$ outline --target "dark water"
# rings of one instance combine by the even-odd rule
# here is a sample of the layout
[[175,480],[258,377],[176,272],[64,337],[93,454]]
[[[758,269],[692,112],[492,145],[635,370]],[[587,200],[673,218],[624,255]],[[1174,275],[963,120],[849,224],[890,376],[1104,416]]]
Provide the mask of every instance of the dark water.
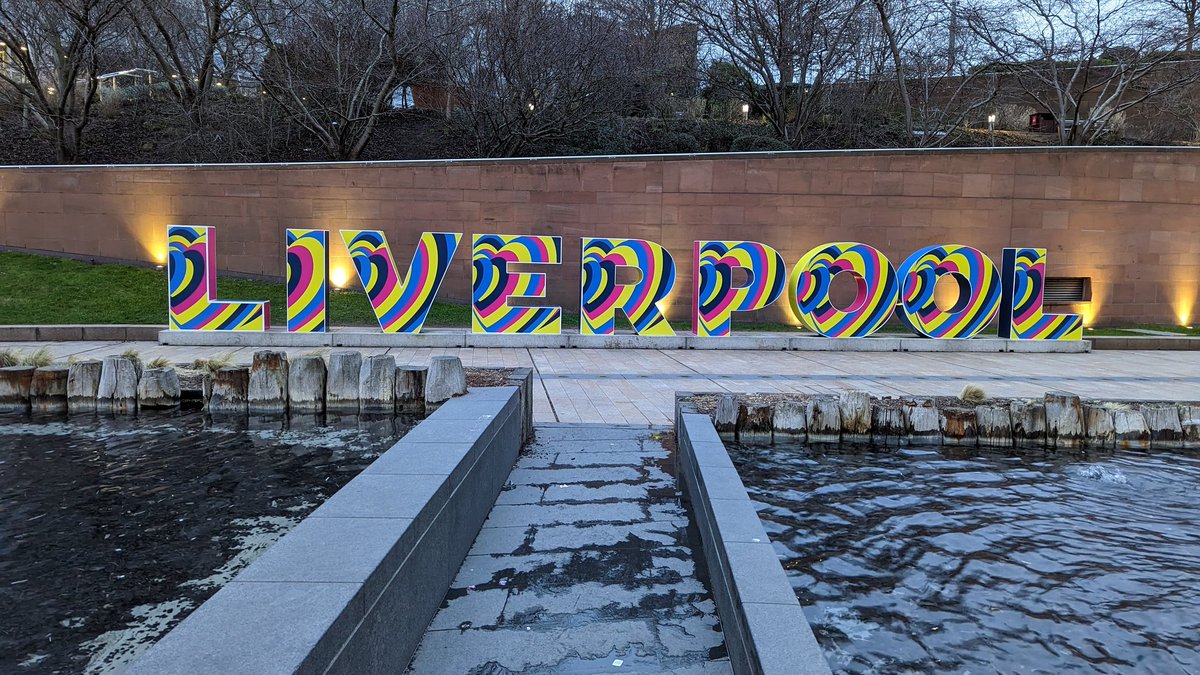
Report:
[[30,419],[0,416],[0,620],[0,673],[116,673],[389,446],[411,426],[399,420],[309,419],[212,422],[199,412],[135,418]]
[[1135,452],[1013,456],[947,450],[871,451],[743,447],[730,450],[834,671],[869,673],[1200,673],[1200,457]]

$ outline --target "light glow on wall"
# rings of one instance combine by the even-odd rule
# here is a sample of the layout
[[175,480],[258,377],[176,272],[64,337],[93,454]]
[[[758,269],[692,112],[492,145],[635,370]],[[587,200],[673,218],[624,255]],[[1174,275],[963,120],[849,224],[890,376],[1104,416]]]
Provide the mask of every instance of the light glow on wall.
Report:
[[947,274],[940,277],[935,281],[933,296],[934,302],[938,309],[945,312],[952,311],[960,299],[961,291],[960,285],[953,274]]
[[1197,290],[1196,282],[1181,281],[1174,284],[1171,303],[1180,326],[1188,326],[1191,321],[1196,300]]
[[173,193],[140,195],[137,197],[139,206],[138,210],[121,221],[120,226],[125,235],[135,240],[143,255],[140,259],[159,265],[166,265],[169,257],[169,246],[162,224],[165,218],[177,222],[186,222],[190,220],[185,215],[173,212],[172,205]]
[[1087,304],[1074,306],[1072,310],[1081,315],[1083,322],[1084,329],[1090,329],[1094,327],[1095,315],[1094,307]]
[[342,264],[331,264],[330,275],[330,281],[337,289],[344,289],[349,281],[349,273],[343,262]]
[[1093,249],[1088,251],[1086,257],[1075,259],[1077,266],[1069,273],[1090,278],[1090,295],[1087,302],[1071,305],[1071,311],[1081,316],[1084,328],[1094,328],[1105,323],[1104,311],[1111,289],[1112,278],[1121,274],[1119,263],[1114,263],[1114,251],[1106,249]]
[[1092,278],[1090,301],[1071,305],[1071,311],[1081,316],[1084,328],[1094,328],[1098,319],[1105,302],[1105,292],[1107,288],[1103,275],[1098,273],[1097,269],[1093,268],[1083,274]]

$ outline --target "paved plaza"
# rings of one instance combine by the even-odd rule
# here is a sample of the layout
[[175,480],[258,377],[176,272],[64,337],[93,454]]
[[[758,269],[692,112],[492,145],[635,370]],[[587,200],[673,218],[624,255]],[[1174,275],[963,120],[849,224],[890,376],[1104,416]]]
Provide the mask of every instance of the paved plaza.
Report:
[[[1083,354],[948,353],[655,350],[623,350],[484,348],[447,349],[361,348],[364,354],[391,353],[399,364],[427,364],[433,355],[458,355],[468,367],[532,367],[535,380],[535,423],[671,424],[675,391],[823,393],[859,388],[880,396],[957,395],[967,383],[979,384],[992,396],[1037,397],[1049,390],[1063,390],[1095,398],[1200,400],[1200,356],[1191,351],[1100,351]],[[231,353],[235,363],[249,364],[255,348],[161,346],[152,342],[90,342],[0,343],[0,347],[28,351],[44,346],[57,358],[97,358],[135,348],[146,362],[162,355],[177,363]],[[285,349],[291,356],[330,350]]]

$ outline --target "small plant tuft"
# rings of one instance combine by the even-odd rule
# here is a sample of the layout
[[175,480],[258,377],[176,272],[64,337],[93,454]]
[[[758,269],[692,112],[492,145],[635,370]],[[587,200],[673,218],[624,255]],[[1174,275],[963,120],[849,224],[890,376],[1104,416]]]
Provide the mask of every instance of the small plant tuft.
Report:
[[152,369],[158,369],[172,367],[174,364],[168,359],[164,357],[158,357],[147,363],[147,368]]
[[988,397],[985,391],[981,386],[974,384],[967,384],[960,393],[959,398],[968,403],[977,404],[984,402]]
[[45,367],[50,365],[54,362],[54,358],[48,348],[43,347],[31,353],[25,355],[21,357],[19,365],[38,367]]
[[139,351],[133,348],[130,348],[121,354],[121,356],[130,360],[134,363],[136,370],[140,373],[143,369],[143,363]]
[[0,349],[0,367],[11,367],[20,365],[21,359],[20,355],[13,348],[6,348],[4,349]]
[[231,366],[234,358],[232,353],[229,353],[221,355],[213,356],[206,359],[197,359],[192,362],[192,369],[203,371],[211,375],[216,374],[220,369]]

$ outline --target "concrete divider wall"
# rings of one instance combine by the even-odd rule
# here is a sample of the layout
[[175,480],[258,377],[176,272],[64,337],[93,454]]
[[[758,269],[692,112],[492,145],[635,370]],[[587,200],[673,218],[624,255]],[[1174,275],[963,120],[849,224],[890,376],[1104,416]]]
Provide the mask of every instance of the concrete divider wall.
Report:
[[[96,259],[163,263],[167,224],[212,225],[218,228],[217,264],[221,272],[283,278],[284,228],[378,228],[385,231],[403,270],[423,230],[457,231],[467,234],[441,290],[442,299],[466,301],[470,296],[470,236],[482,233],[556,235],[564,237],[562,267],[548,267],[548,300],[574,312],[579,308],[580,237],[645,238],[662,244],[673,254],[679,275],[667,313],[683,327],[689,315],[692,240],[754,238],[778,249],[791,266],[812,246],[831,241],[860,241],[879,247],[896,265],[919,247],[949,243],[976,246],[998,261],[1003,246],[1034,246],[1049,249],[1049,277],[1091,277],[1092,302],[1072,308],[1099,325],[1189,322],[1200,285],[1200,171],[1200,148],[981,148],[973,149],[849,151],[274,165],[0,167],[0,247],[45,251]],[[331,266],[357,288],[344,246],[331,245]],[[757,319],[787,318],[787,302],[777,302]]]
[[244,673],[402,673],[477,535],[517,457],[529,422],[519,385],[478,389],[446,403],[329,499],[150,649],[128,672],[133,674]]
[[741,675],[827,675],[831,672],[749,497],[709,417],[690,410],[685,403],[676,407],[677,448],[679,465],[701,539],[711,585],[734,673]]
[[532,441],[534,436],[533,419],[533,368],[517,368],[510,373],[507,379],[507,385],[518,387],[518,394],[522,423],[521,437],[524,442]]
[[[12,325],[0,326],[0,342],[51,342],[74,341],[112,341],[116,342],[137,341],[156,341],[162,328],[155,325],[139,325],[110,324],[106,325]],[[167,317],[163,315],[163,323],[167,323]]]

